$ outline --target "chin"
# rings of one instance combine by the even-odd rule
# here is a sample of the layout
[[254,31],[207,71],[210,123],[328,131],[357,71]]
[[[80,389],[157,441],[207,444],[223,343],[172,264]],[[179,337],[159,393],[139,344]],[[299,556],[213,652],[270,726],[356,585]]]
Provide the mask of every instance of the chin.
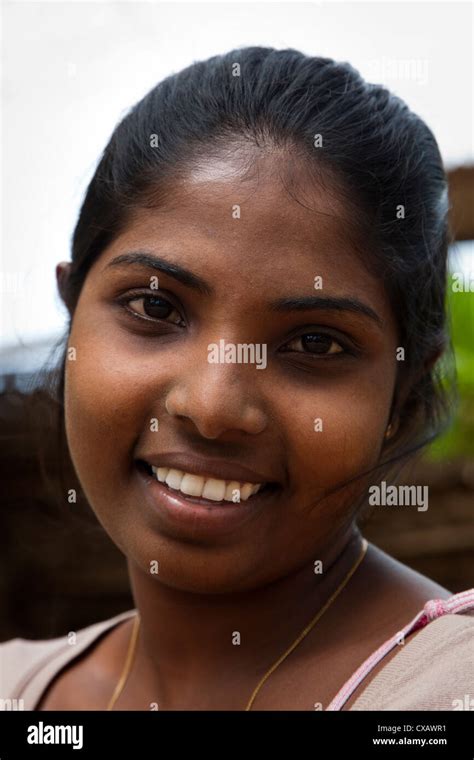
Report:
[[[126,550],[119,547],[126,554],[130,576],[146,576],[151,582],[160,583],[172,589],[201,594],[222,594],[248,591],[266,584],[273,579],[263,577],[261,573],[262,562],[261,557],[246,561],[242,548],[237,546],[221,548],[181,544],[172,539],[164,538],[158,542],[151,542],[149,539],[139,541],[132,547],[129,540]],[[149,552],[143,549],[150,545]]]

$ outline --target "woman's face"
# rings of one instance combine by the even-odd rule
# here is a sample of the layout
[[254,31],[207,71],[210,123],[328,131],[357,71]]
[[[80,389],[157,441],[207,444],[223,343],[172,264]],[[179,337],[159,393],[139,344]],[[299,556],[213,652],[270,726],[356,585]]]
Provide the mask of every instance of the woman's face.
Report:
[[[72,459],[89,503],[111,538],[134,564],[171,587],[204,592],[234,591],[259,587],[317,560],[353,523],[357,498],[367,489],[366,479],[331,494],[335,488],[378,463],[396,380],[396,325],[381,283],[365,269],[345,234],[344,208],[324,188],[305,191],[313,210],[291,198],[276,174],[283,164],[270,158],[259,161],[258,179],[245,179],[236,158],[231,162],[211,160],[174,188],[164,207],[137,212],[123,233],[102,253],[87,275],[73,318],[66,371],[65,400],[66,429]],[[185,510],[162,493],[168,486],[158,484],[139,461],[171,467],[177,454],[221,462],[230,472],[239,464],[257,475],[246,480],[276,483],[275,487],[246,501],[207,509],[192,503]],[[254,361],[209,362],[209,345],[221,342],[228,346],[254,345]],[[134,263],[114,263],[118,256],[142,252],[193,274],[195,280]],[[313,307],[296,308],[293,299],[314,299]]]

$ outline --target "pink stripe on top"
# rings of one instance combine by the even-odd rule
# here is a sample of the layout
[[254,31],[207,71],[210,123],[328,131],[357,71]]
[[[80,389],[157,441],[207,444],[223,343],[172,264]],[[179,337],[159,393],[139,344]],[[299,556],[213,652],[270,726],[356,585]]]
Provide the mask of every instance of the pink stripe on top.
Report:
[[384,643],[371,655],[361,665],[342,687],[327,707],[327,711],[339,711],[365,678],[384,657],[408,635],[424,627],[430,622],[447,614],[456,614],[474,609],[474,588],[453,595],[446,600],[438,599],[429,600],[411,622]]

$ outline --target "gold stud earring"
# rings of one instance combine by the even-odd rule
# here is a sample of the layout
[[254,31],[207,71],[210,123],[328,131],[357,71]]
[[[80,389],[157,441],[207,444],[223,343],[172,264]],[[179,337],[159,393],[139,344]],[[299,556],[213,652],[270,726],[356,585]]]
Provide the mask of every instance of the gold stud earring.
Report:
[[393,426],[391,422],[387,427],[384,436],[387,440],[388,439],[390,438],[393,432]]

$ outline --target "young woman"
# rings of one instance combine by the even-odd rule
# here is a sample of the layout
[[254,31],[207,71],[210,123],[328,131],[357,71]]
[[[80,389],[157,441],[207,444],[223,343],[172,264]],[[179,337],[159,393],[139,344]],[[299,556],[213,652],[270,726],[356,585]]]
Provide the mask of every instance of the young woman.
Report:
[[448,236],[446,179],[436,141],[427,126],[384,87],[365,83],[351,66],[289,50],[243,48],[195,64],[161,82],[132,109],[114,131],[89,186],[74,233],[71,262],[57,265],[58,287],[71,316],[58,387],[69,451],[86,498],[109,536],[126,556],[135,608],[77,632],[76,637],[37,642],[14,639],[0,646],[4,672],[0,695],[24,700],[25,709],[217,710],[452,709],[471,691],[474,589],[455,595],[365,542],[358,526],[370,486],[379,484],[440,431],[447,409],[438,363],[449,344],[444,311]]

